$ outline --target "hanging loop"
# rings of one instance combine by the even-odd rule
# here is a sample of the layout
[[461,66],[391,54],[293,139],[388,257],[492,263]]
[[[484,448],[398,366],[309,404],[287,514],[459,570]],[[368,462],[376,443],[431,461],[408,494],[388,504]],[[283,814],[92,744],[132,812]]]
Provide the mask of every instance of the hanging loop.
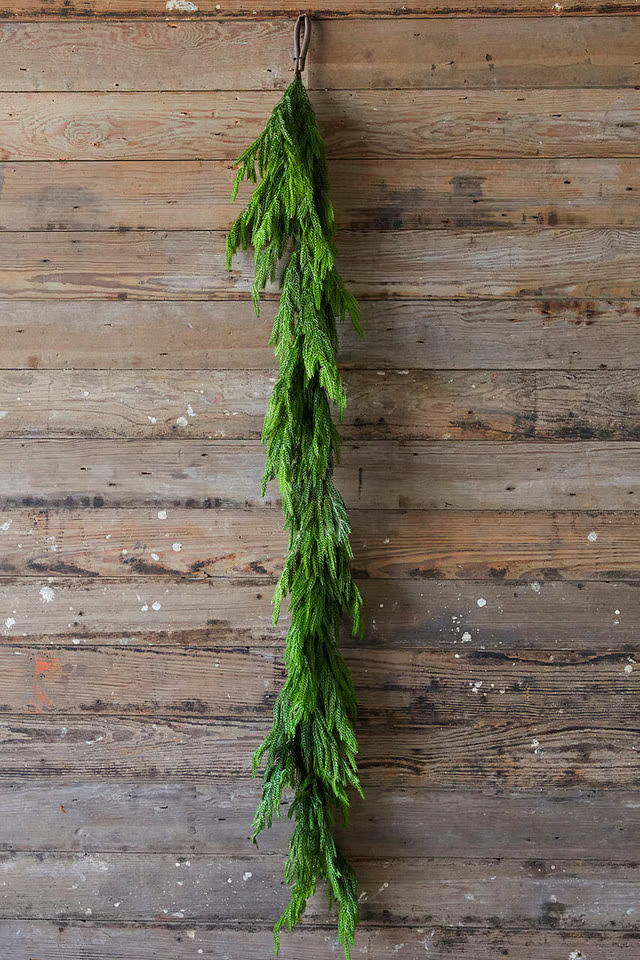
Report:
[[311,30],[311,21],[309,15],[300,15],[296,22],[294,32],[294,53],[293,57],[295,65],[295,73],[296,79],[301,79],[301,74],[304,69],[310,40]]

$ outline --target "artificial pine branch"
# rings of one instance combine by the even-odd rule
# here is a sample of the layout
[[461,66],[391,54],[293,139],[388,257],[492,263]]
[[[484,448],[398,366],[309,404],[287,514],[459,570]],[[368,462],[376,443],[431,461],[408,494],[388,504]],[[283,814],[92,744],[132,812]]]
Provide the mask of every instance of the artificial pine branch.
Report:
[[275,703],[272,729],[253,757],[253,775],[266,753],[262,795],[253,824],[253,842],[278,814],[283,787],[291,787],[295,793],[288,815],[295,820],[284,876],[291,889],[291,900],[273,929],[276,954],[282,926],[292,930],[301,917],[319,879],[327,880],[329,905],[338,904],[338,935],[348,960],[359,913],[356,876],[333,840],[332,827],[336,811],[347,824],[349,786],[362,795],[357,773],[355,725],[357,701],[350,673],[337,645],[343,610],[351,617],[354,635],[362,636],[361,597],[351,575],[350,525],[343,500],[333,481],[334,466],[339,460],[341,438],[331,416],[331,403],[343,414],[346,399],[336,360],[338,342],[336,321],[348,317],[360,332],[358,306],[335,269],[335,221],[330,199],[324,146],[306,90],[298,75],[287,89],[259,138],[239,157],[233,199],[243,178],[259,185],[227,236],[227,270],[237,249],[255,248],[255,277],[251,292],[258,314],[260,292],[275,279],[279,262],[286,258],[280,274],[280,303],[270,340],[281,367],[265,416],[263,441],[268,447],[262,493],[270,479],[278,479],[289,542],[286,562],[274,594],[275,623],[284,598],[290,594],[291,619],[285,654],[287,680]]

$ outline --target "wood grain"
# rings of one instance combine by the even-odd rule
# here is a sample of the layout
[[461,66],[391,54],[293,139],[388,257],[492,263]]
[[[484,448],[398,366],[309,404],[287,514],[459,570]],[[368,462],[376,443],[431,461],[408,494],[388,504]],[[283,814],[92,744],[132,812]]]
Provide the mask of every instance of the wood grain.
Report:
[[[399,160],[390,165],[385,160],[331,161],[331,195],[338,224],[345,229],[389,230],[462,227],[522,228],[527,226],[596,227],[639,227],[640,180],[635,160],[602,158],[563,160]],[[141,165],[138,161],[73,161],[5,162],[0,167],[3,179],[0,208],[0,230],[186,230],[227,229],[250,194],[244,183],[235,203],[230,200],[230,161],[184,161],[178,177],[174,160]]]
[[[536,0],[512,0],[507,4],[495,1],[480,5],[470,0],[456,0],[445,7],[435,0],[423,0],[399,7],[388,0],[371,0],[366,4],[356,4],[347,0],[335,0],[330,6],[315,12],[323,18],[406,17],[410,19],[422,17],[476,17],[520,16],[524,17],[570,15],[627,15],[637,9],[623,0],[611,0],[605,5],[573,0],[563,5],[562,10],[552,9]],[[161,0],[97,0],[90,4],[71,0],[67,6],[62,0],[54,0],[45,7],[38,6],[34,0],[15,0],[0,11],[3,18],[21,20],[92,19],[135,19],[152,18],[167,19],[167,7]],[[177,18],[188,20],[208,18],[295,18],[300,8],[288,0],[275,8],[268,3],[248,4],[242,0],[230,0],[225,5],[204,3],[195,11],[190,8],[185,11],[172,9],[171,13]]]
[[[94,949],[96,944],[107,944],[113,960],[172,960],[187,940],[193,939],[194,946],[210,958],[225,949],[230,956],[240,955],[247,960],[263,960],[272,948],[272,929],[255,926],[242,930],[199,923],[185,924],[174,920],[170,923],[111,922],[113,923],[7,920],[0,922],[0,935],[6,942],[6,960],[23,960],[25,948],[33,953],[44,952],[49,960],[76,960],[83,950]],[[568,950],[593,960],[635,960],[638,936],[632,932],[568,930],[523,931],[429,926],[428,934],[423,927],[373,927],[362,924],[358,928],[356,948],[384,960],[422,960],[427,943],[432,960],[491,960],[507,952],[533,960],[566,960]],[[283,960],[298,960],[302,949],[306,960],[331,960],[342,947],[326,927],[317,929],[308,923],[290,936],[282,936],[279,954]]]
[[[575,18],[437,20],[425,25],[410,19],[319,20],[315,18],[306,76],[310,89],[521,87],[635,87],[640,81],[637,59],[640,28],[634,18]],[[153,21],[4,23],[0,32],[0,50],[3,60],[3,91],[209,90],[214,89],[280,89],[292,78],[290,22],[275,19],[246,21],[181,19],[168,22]]]
[[[314,91],[312,97],[330,157],[347,159],[541,157],[637,157],[640,153],[637,135],[640,91],[623,87],[603,90],[580,89],[520,90]],[[0,160],[235,160],[258,135],[278,99],[277,91],[195,91],[190,92],[46,93],[5,93],[0,96],[1,139]]]
[[[637,53],[640,28],[635,17],[541,17],[524,21],[505,16],[492,19],[440,19],[421,23],[399,10],[395,17],[385,20],[315,20],[308,66],[309,87],[318,89],[405,88],[411,89],[505,87],[521,88],[625,86],[638,84]],[[616,12],[613,4],[600,7],[598,13]]]
[[[640,369],[640,351],[633,348],[640,339],[640,301],[522,300],[469,300],[459,301],[364,301],[361,305],[365,336],[359,339],[346,322],[340,330],[340,360],[342,367],[465,369],[599,369]],[[257,320],[250,301],[91,301],[14,301],[0,301],[1,363],[7,368],[84,369],[273,369],[274,357],[268,339],[276,304],[266,300],[261,306],[261,319]]]
[[[368,856],[374,843],[378,856],[471,858],[492,856],[557,860],[580,858],[584,853],[584,831],[589,830],[589,859],[599,861],[626,860],[640,833],[637,797],[634,791],[559,789],[541,795],[540,791],[387,789],[371,786],[364,801],[357,797],[352,801],[349,828],[336,831],[341,847],[350,857]],[[110,853],[172,853],[232,857],[248,856],[247,835],[260,794],[260,782],[241,779],[197,784],[146,782],[12,783],[0,784],[0,799],[5,817],[0,828],[0,847],[7,851]],[[281,852],[288,841],[292,824],[285,815],[260,837],[260,853]],[[289,795],[282,798],[283,815],[291,804]]]
[[[636,788],[638,776],[637,732],[608,724],[574,725],[568,715],[542,718],[521,727],[508,723],[443,726],[393,729],[375,725],[358,726],[358,762],[365,795],[370,786],[397,786],[417,788],[539,790],[542,782],[546,791],[557,788],[604,789]],[[76,783],[80,781],[150,781],[210,784],[212,779],[250,779],[251,757],[271,727],[258,719],[248,723],[196,719],[124,718],[49,718],[44,714],[37,717],[19,717],[0,721],[0,782]]]
[[[247,960],[263,960],[272,948],[272,930],[255,925],[243,930],[200,923],[158,922],[151,924],[136,922],[48,921],[0,921],[0,935],[6,942],[6,960],[23,960],[25,948],[33,953],[46,952],[47,960],[76,960],[83,950],[95,949],[95,944],[107,944],[112,960],[174,960],[175,952],[192,939],[195,947],[212,959],[221,950],[226,950],[230,956],[240,955]],[[635,960],[639,936],[633,932],[587,931],[581,929],[529,931],[440,927],[389,926],[378,927],[362,924],[358,928],[356,948],[383,960],[423,960],[426,942],[432,960],[491,960],[500,955],[526,956],[530,960],[566,960],[569,951],[592,960]],[[282,936],[279,954],[283,960],[298,960],[303,950],[305,960],[331,960],[342,947],[328,928],[305,924],[292,935]]]
[[[346,439],[359,441],[478,440],[610,440],[636,441],[640,436],[637,414],[640,404],[640,376],[637,371],[550,372],[375,370],[345,370],[344,381],[349,403],[339,430]],[[143,371],[0,371],[0,438],[168,439],[185,432],[191,439],[259,439],[277,370],[259,371]]]
[[[276,20],[225,22],[169,21],[164,16],[161,22],[101,23],[79,22],[16,23],[4,22],[0,29],[0,54],[3,62],[2,91],[44,91],[48,92],[95,91],[236,89],[241,81],[245,89],[283,89],[293,78],[293,65],[291,61],[292,31],[289,23]],[[238,70],[239,59],[243,63],[242,74]],[[626,39],[621,35],[619,44],[624,45]]]
[[[609,724],[621,730],[636,729],[640,720],[637,699],[640,671],[635,669],[639,652],[637,647],[630,652],[466,651],[465,633],[458,634],[449,651],[398,650],[376,647],[373,651],[348,650],[345,655],[359,696],[359,720],[374,737],[373,726],[429,731],[432,726],[499,725],[526,727],[541,716],[563,720],[566,714],[577,727]],[[205,717],[230,720],[270,719],[275,699],[284,684],[283,650],[245,648],[194,650],[180,649],[144,650],[131,644],[126,648],[5,648],[0,676],[0,715],[92,716]]]
[[[382,510],[569,510],[614,511],[639,509],[640,491],[637,482],[640,448],[636,442],[510,442],[477,441],[472,443],[443,440],[431,442],[391,441],[346,442],[342,447],[341,462],[335,473],[344,500],[350,508]],[[3,469],[0,478],[0,509],[31,508],[53,509],[122,508],[207,508],[211,522],[216,522],[213,508],[247,509],[276,506],[280,503],[277,482],[271,481],[263,498],[260,493],[265,453],[260,441],[189,440],[189,411],[186,403],[183,416],[175,424],[175,439],[137,441],[117,440],[1,440],[0,447]],[[6,530],[0,541],[13,543],[14,528]]]
[[[563,298],[633,298],[639,294],[640,231],[631,229],[525,229],[513,231],[452,230],[442,231],[345,232],[341,237],[338,265],[346,282],[358,298],[480,298],[486,297]],[[0,233],[0,299],[173,299],[202,300],[247,297],[253,274],[252,257],[247,253],[237,255],[229,272],[224,265],[225,233],[201,231],[99,233],[73,231],[53,233]],[[277,296],[275,284],[266,295]],[[383,273],[378,269],[381,259],[386,265]]]
[[[637,513],[453,511],[408,511],[352,510],[354,569],[359,578],[486,580],[634,580],[640,579],[640,520]],[[286,545],[280,510],[217,510],[168,507],[166,519],[159,519],[155,509],[67,509],[23,509],[10,512],[11,525],[0,537],[0,570],[3,575],[44,577],[67,576],[92,577],[124,577],[153,578],[140,594],[140,604],[157,613],[164,595],[158,577],[274,577],[281,572]],[[152,633],[162,625],[163,617],[148,617]],[[69,627],[81,628],[80,618],[68,616]]]
[[[632,655],[640,640],[640,595],[635,582],[583,581],[535,581],[527,583],[499,580],[359,579],[358,586],[364,599],[365,641],[352,639],[346,623],[341,640],[343,646],[422,648],[451,651],[459,643],[464,650],[578,650],[596,653],[617,650]],[[181,645],[191,650],[210,647],[282,646],[289,619],[284,610],[276,627],[271,621],[274,581],[263,577],[184,579],[174,580],[150,576],[145,582],[145,598],[161,597],[161,617],[156,619],[144,607],[139,579],[66,577],[57,575],[53,585],[39,578],[0,577],[0,617],[2,641],[16,648],[22,644],[51,648],[64,644],[75,646],[141,646],[147,649]],[[44,602],[40,592],[44,585],[54,590],[54,602]],[[476,603],[479,598],[487,600],[483,608]]]
[[[638,868],[636,864],[609,864],[604,873],[603,866],[582,860],[558,861],[553,871],[546,862],[535,861],[396,858],[386,861],[371,859],[355,863],[362,891],[360,910],[363,922],[402,926],[420,923],[496,928],[496,911],[500,909],[502,929],[571,929],[581,926],[593,929],[610,922],[620,929],[634,930],[634,920],[626,912],[638,895]],[[280,881],[279,857],[251,857],[217,860],[196,855],[176,860],[175,856],[106,853],[101,855],[21,854],[0,857],[0,869],[11,881],[13,899],[23,919],[63,918],[76,921],[90,916],[92,920],[137,919],[150,921],[183,920],[267,922],[285,907],[289,891]],[[308,915],[311,922],[322,923],[327,913],[323,897],[309,901]],[[460,918],[460,903],[467,901],[467,912]],[[6,915],[6,907],[0,899],[0,911]]]

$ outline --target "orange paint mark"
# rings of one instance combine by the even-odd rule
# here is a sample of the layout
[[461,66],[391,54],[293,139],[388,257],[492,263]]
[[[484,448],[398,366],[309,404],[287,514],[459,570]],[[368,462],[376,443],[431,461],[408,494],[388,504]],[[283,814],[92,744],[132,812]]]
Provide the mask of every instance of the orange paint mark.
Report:
[[52,704],[48,695],[45,689],[45,678],[55,675],[60,672],[61,666],[60,661],[55,659],[46,659],[41,656],[36,656],[34,666],[33,691],[33,708],[36,713],[41,713],[46,709],[50,709]]

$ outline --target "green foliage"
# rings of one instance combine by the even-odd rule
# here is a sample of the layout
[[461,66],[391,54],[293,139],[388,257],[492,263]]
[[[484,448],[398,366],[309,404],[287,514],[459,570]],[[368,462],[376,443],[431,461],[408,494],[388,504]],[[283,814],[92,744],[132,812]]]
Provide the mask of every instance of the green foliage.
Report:
[[361,598],[351,576],[350,526],[344,503],[333,481],[334,466],[339,460],[341,438],[332,418],[331,404],[343,415],[346,399],[336,362],[338,322],[348,317],[360,333],[358,306],[335,269],[335,221],[329,197],[325,151],[311,103],[300,79],[293,80],[258,139],[239,159],[233,198],[243,178],[257,183],[247,207],[231,228],[227,240],[227,270],[237,249],[255,249],[255,274],[252,295],[258,313],[260,292],[275,279],[279,263],[286,257],[280,273],[281,300],[270,339],[281,367],[264,419],[263,442],[268,445],[263,489],[272,478],[278,480],[289,537],[288,555],[274,595],[275,623],[283,600],[289,595],[291,619],[285,655],[287,680],[275,703],[272,729],[252,760],[254,776],[266,753],[262,795],[253,824],[253,841],[278,813],[283,788],[295,791],[288,815],[295,821],[284,873],[292,898],[273,930],[276,954],[280,929],[286,925],[290,931],[301,917],[319,878],[328,882],[329,907],[338,904],[338,934],[348,960],[358,918],[357,887],[354,872],[337,847],[331,832],[336,812],[347,824],[349,786],[361,793],[356,764],[357,745],[354,730],[357,702],[349,670],[337,646],[343,610],[351,617],[354,635],[362,635]]

